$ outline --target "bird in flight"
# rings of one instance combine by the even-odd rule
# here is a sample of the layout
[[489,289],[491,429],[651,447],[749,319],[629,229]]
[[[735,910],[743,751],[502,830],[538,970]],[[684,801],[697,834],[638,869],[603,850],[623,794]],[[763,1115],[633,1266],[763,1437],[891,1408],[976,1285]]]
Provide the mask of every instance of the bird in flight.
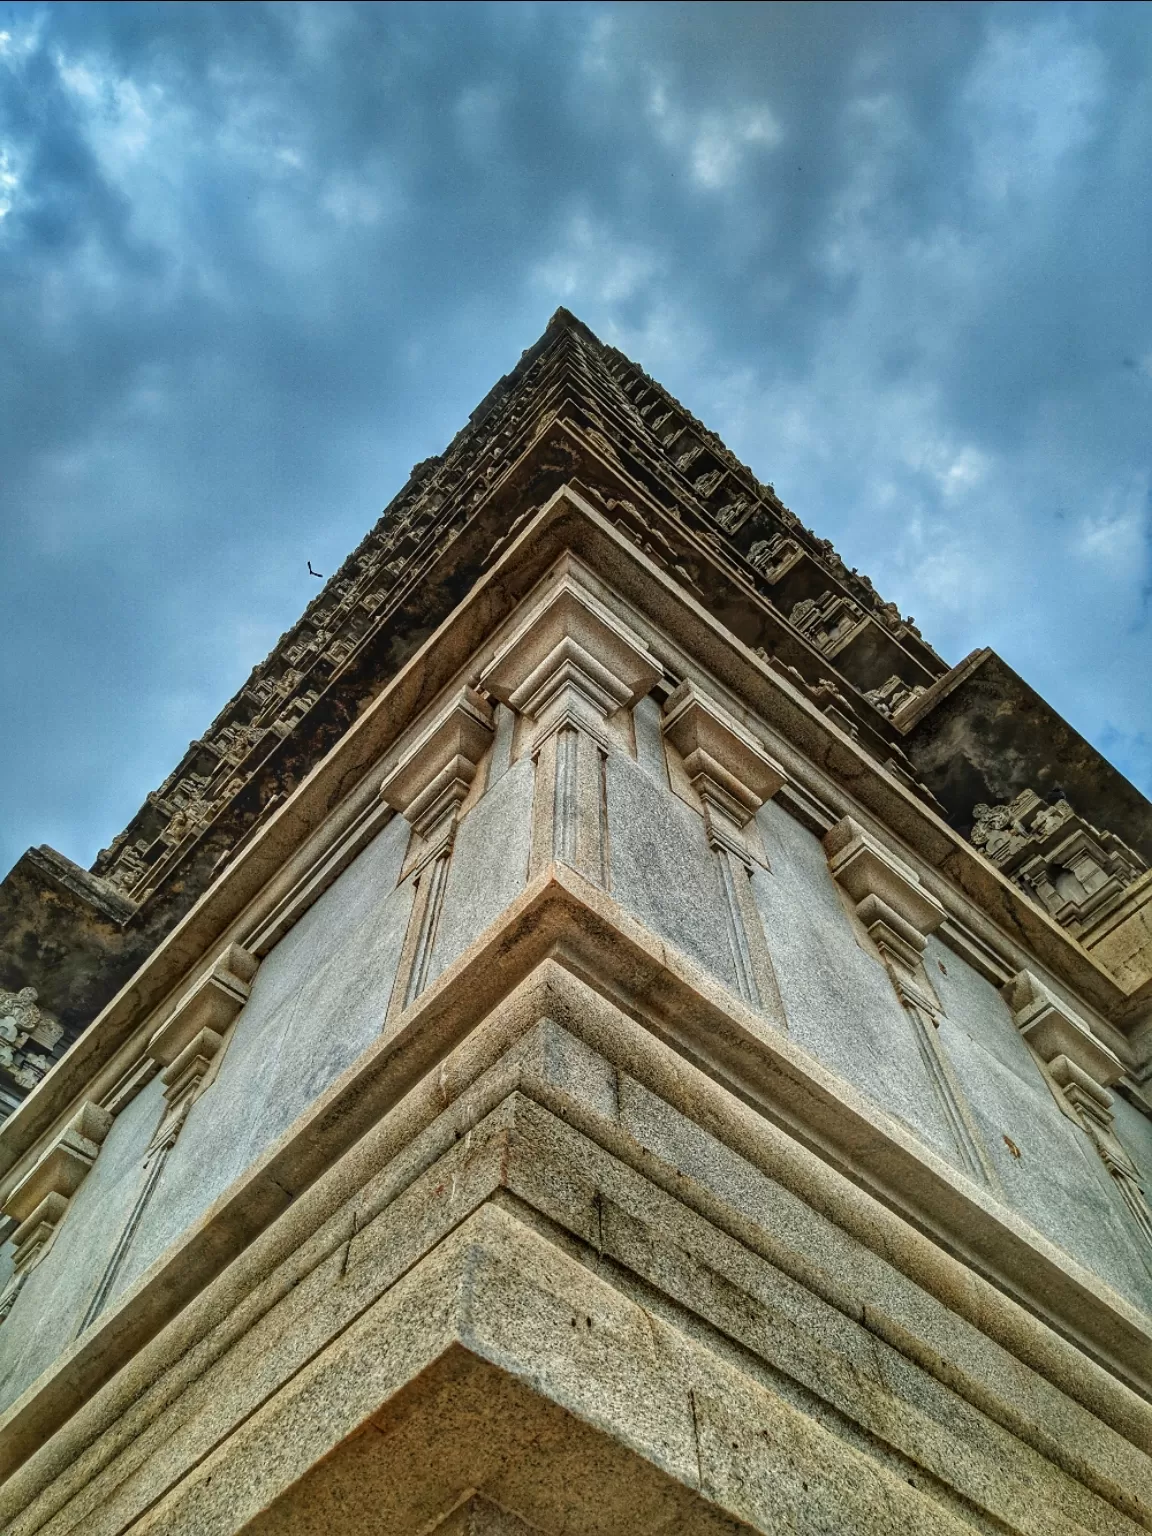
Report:
[[324,579],[321,573],[315,571],[311,565],[310,559],[307,562],[307,566],[309,574],[320,579]]

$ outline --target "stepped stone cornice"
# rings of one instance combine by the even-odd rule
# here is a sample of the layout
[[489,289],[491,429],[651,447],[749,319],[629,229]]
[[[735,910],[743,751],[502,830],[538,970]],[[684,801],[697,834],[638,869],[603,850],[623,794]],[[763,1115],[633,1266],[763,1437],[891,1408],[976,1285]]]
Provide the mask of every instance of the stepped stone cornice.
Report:
[[[36,988],[42,1010],[61,1025],[58,1057],[347,731],[499,555],[516,530],[564,483],[579,485],[627,538],[707,607],[942,820],[966,833],[975,800],[1001,798],[1006,786],[988,783],[988,757],[977,715],[987,706],[968,659],[951,671],[906,619],[816,536],[696,418],[622,353],[604,345],[572,314],[559,309],[538,341],[491,391],[443,454],[420,463],[370,532],[88,872],[50,849],[29,850],[0,885],[0,988]],[[1093,780],[1092,820],[1148,853],[1152,846],[1152,807],[1077,736],[1072,772]],[[1126,991],[1140,994],[1141,974],[1126,962]],[[1036,710],[1016,711],[1034,741]],[[7,1083],[9,1106],[28,1089]],[[1012,760],[998,738],[999,764]]]

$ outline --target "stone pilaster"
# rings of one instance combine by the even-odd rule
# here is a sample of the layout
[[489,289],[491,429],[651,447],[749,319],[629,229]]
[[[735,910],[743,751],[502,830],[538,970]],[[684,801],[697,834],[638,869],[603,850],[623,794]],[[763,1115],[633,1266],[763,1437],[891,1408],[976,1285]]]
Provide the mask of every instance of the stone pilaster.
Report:
[[604,762],[609,746],[609,719],[649,692],[663,671],[644,643],[570,575],[534,606],[483,673],[481,685],[531,723],[531,752],[537,767],[530,874],[555,861],[569,864],[600,886],[607,882],[607,828]]
[[1142,1176],[1115,1133],[1111,1089],[1124,1074],[1123,1064],[1074,1010],[1065,1004],[1031,972],[1024,969],[1003,989],[1019,1029],[1043,1067],[1050,1088],[1063,1111],[1085,1131],[1112,1178],[1124,1202],[1148,1244],[1152,1247],[1152,1210]]
[[784,771],[731,715],[694,685],[683,682],[666,701],[663,724],[664,736],[680,755],[686,775],[702,806],[707,837],[717,862],[739,988],[746,1001],[760,1008],[780,1026],[785,1024],[784,1008],[749,881],[754,864],[763,858],[758,841],[748,834],[756,813],[785,783]]
[[409,1004],[426,986],[460,812],[494,734],[492,707],[475,689],[465,688],[456,694],[386,776],[379,790],[383,799],[408,820],[416,840],[415,858],[408,871],[415,878],[415,894],[402,956],[389,1010],[390,1018]]
[[845,817],[823,838],[831,872],[850,902],[879,955],[914,1027],[917,1044],[967,1173],[996,1188],[998,1181],[982,1143],[964,1094],[938,1033],[942,1007],[922,961],[928,938],[945,920],[945,908],[922,886],[918,874],[850,817]]
[[113,1121],[110,1112],[89,1100],[84,1102],[54,1139],[36,1164],[11,1193],[3,1208],[4,1215],[19,1222],[11,1238],[14,1249],[13,1272],[0,1299],[0,1322],[7,1317],[29,1273],[45,1257],[71,1201],[88,1174]]

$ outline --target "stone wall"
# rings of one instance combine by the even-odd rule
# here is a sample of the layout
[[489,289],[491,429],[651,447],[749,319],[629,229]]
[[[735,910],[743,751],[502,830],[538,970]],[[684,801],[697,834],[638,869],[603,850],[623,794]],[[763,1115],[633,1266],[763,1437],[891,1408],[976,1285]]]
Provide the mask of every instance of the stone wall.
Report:
[[17,1222],[0,1324],[0,1519],[10,1532],[395,1531],[1122,1531],[1152,1528],[1152,1222],[1145,1198],[1152,1148],[1121,998],[1076,942],[807,693],[718,622],[577,490],[564,488],[497,555],[491,572],[252,839],[93,1028],[83,1071],[53,1073],[0,1131],[5,1208]]

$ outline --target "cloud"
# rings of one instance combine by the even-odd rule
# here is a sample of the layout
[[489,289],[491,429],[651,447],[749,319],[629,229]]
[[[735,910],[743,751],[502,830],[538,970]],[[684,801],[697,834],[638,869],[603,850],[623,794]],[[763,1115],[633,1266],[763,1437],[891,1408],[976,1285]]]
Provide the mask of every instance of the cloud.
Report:
[[354,545],[417,460],[439,450],[562,301],[656,374],[954,658],[988,642],[1152,792],[1152,526],[1149,491],[1152,40],[1138,6],[617,4],[94,4],[0,8],[0,498],[7,576],[0,666],[9,748],[0,767],[0,866],[43,839],[86,863],[121,826],[312,594],[304,561],[328,570]]

